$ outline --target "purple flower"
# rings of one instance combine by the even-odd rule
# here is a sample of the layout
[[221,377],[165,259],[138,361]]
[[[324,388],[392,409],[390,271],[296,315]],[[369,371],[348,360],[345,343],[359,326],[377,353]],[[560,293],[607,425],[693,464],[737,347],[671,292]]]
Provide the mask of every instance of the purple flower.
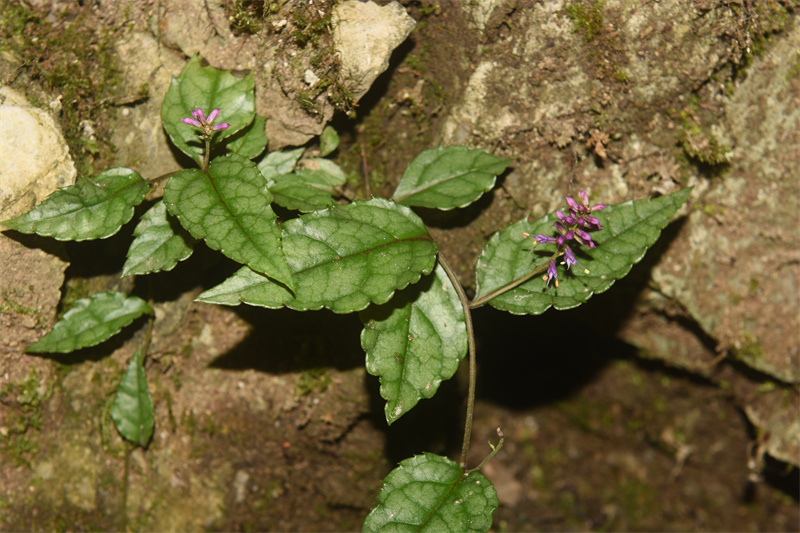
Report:
[[[543,278],[548,286],[552,279],[558,288],[557,268],[555,260],[559,255],[564,254],[564,262],[568,271],[574,264],[583,267],[577,260],[573,251],[569,244],[572,240],[591,249],[597,246],[588,231],[602,229],[599,219],[591,215],[592,212],[599,211],[605,208],[605,204],[590,205],[588,195],[585,191],[581,189],[580,194],[581,205],[570,197],[565,197],[568,205],[567,214],[559,210],[554,211],[557,218],[553,223],[557,233],[556,237],[540,234],[534,236],[534,246],[542,243],[557,244],[557,250],[548,264],[547,271]],[[588,274],[589,270],[584,267],[584,272]],[[524,233],[526,238],[532,235]]]
[[573,265],[578,264],[578,262],[574,255],[574,254],[568,245],[565,249],[565,260],[566,268],[569,269]]
[[192,117],[188,117],[182,118],[182,122],[186,124],[202,130],[201,136],[210,137],[213,131],[217,131],[227,129],[230,125],[227,123],[222,123],[214,125],[213,123],[219,115],[221,110],[217,108],[211,111],[207,118],[199,107],[191,112]]
[[558,283],[557,272],[555,261],[551,260],[547,270],[547,275],[543,276],[543,280],[546,280],[546,285],[549,286],[550,281],[553,280],[556,287],[558,287]]

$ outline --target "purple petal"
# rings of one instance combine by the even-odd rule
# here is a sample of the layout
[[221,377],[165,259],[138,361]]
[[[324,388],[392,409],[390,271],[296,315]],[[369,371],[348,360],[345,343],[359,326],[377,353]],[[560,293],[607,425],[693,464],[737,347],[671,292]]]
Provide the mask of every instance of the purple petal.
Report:
[[570,205],[568,206],[574,210],[576,210],[578,209],[578,205],[573,198],[569,197],[565,197],[568,205]]
[[589,201],[588,194],[583,190],[580,191],[580,196],[584,206],[589,206]]
[[553,278],[555,280],[555,284],[556,288],[558,285],[557,272],[556,265],[554,261],[550,261],[547,271],[546,280],[546,284],[548,287],[550,282]]
[[550,236],[542,234],[534,235],[534,239],[537,243],[541,244],[543,243],[547,243],[551,244],[556,242],[556,239]]
[[199,122],[202,124],[206,123],[206,119],[204,114],[202,110],[198,107],[193,111],[191,112],[192,116]]
[[187,117],[182,119],[182,123],[183,122],[188,125],[200,128],[202,125],[196,120],[192,118]]
[[227,129],[229,126],[229,124],[227,123],[219,123],[221,124],[214,125],[211,129],[216,131],[221,130]]
[[603,210],[606,206],[605,204],[598,204],[594,206],[592,206],[589,210],[590,212]]
[[568,269],[573,265],[578,264],[578,263],[570,247],[567,246],[565,249],[565,258],[566,268]]
[[220,108],[215,108],[217,109],[212,110],[208,117],[206,122],[209,123],[213,122],[216,119],[220,112]]

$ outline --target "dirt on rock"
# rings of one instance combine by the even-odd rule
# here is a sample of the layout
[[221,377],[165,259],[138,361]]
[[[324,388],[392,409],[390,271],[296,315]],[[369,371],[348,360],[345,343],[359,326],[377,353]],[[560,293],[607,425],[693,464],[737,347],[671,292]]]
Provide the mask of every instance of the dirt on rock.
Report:
[[[713,319],[719,307],[688,306],[676,276],[703,278],[714,264],[731,279],[737,250],[724,249],[711,260],[694,254],[707,243],[696,230],[722,224],[735,209],[728,183],[757,183],[766,205],[774,198],[751,154],[726,156],[737,137],[729,109],[748,109],[732,88],[774,65],[782,64],[781,103],[800,98],[800,60],[785,52],[798,37],[796,5],[786,2],[723,2],[643,3],[638,9],[601,1],[452,3],[409,0],[400,3],[418,24],[350,117],[340,112],[331,121],[343,139],[335,158],[349,176],[347,195],[389,197],[407,165],[421,150],[441,144],[465,144],[516,160],[492,191],[467,208],[444,212],[418,211],[469,293],[474,291],[474,264],[491,234],[524,217],[536,218],[562,205],[564,195],[585,188],[608,203],[662,194],[693,184],[698,192],[691,209],[665,230],[661,240],[624,280],[578,309],[522,318],[484,307],[474,312],[478,359],[478,397],[469,464],[480,464],[502,427],[505,446],[482,470],[499,492],[493,531],[653,530],[800,531],[800,482],[790,426],[800,413],[797,382],[747,363],[757,348],[798,363],[797,346],[777,338],[743,351],[741,340],[763,338],[766,327],[748,317],[781,286],[796,293],[797,261],[785,245],[798,231],[784,220],[784,233],[769,233],[765,254],[782,247],[781,278],[757,279],[756,284],[693,287],[697,295],[731,291],[723,330]],[[104,241],[55,245],[8,231],[0,235],[0,270],[5,288],[0,301],[0,530],[357,531],[374,503],[382,480],[399,461],[425,450],[457,458],[463,431],[467,365],[436,394],[387,427],[377,378],[366,374],[357,315],[206,305],[193,299],[231,274],[237,266],[202,246],[173,270],[143,278],[118,280],[132,228]],[[58,116],[81,172],[99,171],[112,164],[141,164],[154,175],[180,168],[157,121],[162,89],[191,51],[161,33],[181,21],[169,2],[65,4],[12,0],[0,6],[0,82],[43,102],[68,93],[73,109]],[[156,324],[145,366],[156,411],[156,433],[147,449],[132,449],[119,436],[109,415],[115,389],[144,332],[138,321],[109,343],[68,355],[34,356],[22,354],[76,298],[111,288],[156,295]],[[211,20],[207,34],[187,36],[188,47],[217,47],[218,59],[236,61],[262,36],[283,27],[252,2],[193,2]],[[786,170],[799,161],[797,133],[789,122],[780,132],[788,149],[769,142],[777,170],[769,178],[790,204],[798,203]],[[96,69],[68,89],[47,75],[63,63]],[[264,34],[243,32],[237,9],[266,19]],[[737,231],[766,222],[747,215]],[[87,119],[93,124],[94,141],[77,126]],[[300,1],[276,2],[284,16]],[[112,58],[136,59],[143,62],[129,69]],[[78,37],[88,45],[67,52]],[[147,76],[147,88],[131,82]]]

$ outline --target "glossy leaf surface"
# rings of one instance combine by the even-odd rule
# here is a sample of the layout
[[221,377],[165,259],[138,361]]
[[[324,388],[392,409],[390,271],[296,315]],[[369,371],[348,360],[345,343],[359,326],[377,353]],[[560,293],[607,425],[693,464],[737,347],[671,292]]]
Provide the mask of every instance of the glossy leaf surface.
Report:
[[334,204],[333,195],[337,193],[337,188],[345,184],[346,176],[339,166],[329,160],[321,159],[314,159],[306,162],[309,167],[296,170],[292,173],[279,175],[274,177],[270,190],[274,197],[276,203],[288,209],[310,212],[328,207]]
[[142,447],[146,447],[152,437],[155,423],[153,402],[149,392],[142,361],[141,349],[139,349],[131,360],[127,369],[118,386],[116,395],[111,407],[110,414],[119,433],[126,439]]
[[496,492],[489,480],[478,471],[464,475],[464,470],[456,462],[434,454],[426,453],[402,461],[384,480],[384,484],[377,498],[378,504],[369,514],[363,526],[364,532],[444,532],[453,533],[486,532],[492,525],[492,515],[498,504]]
[[409,209],[387,200],[377,198],[372,200],[333,207],[290,220],[283,224],[283,246],[293,277],[296,290],[294,295],[267,278],[243,268],[221,284],[201,294],[198,301],[231,305],[242,303],[272,308],[285,306],[298,310],[314,310],[324,307],[341,314],[361,310],[371,303],[385,303],[396,291],[416,282],[433,268],[438,249],[421,220]]
[[33,233],[62,240],[71,240],[80,241],[106,238],[117,233],[122,226],[132,218],[135,206],[142,202],[150,187],[137,172],[126,168],[119,167],[107,170],[101,173],[93,180],[82,178],[74,185],[56,190],[32,210],[13,219],[2,222],[4,226],[25,233]]
[[203,144],[196,135],[197,129],[182,122],[182,118],[191,117],[191,112],[199,107],[207,117],[213,109],[219,108],[221,111],[214,124],[229,123],[229,128],[216,132],[214,139],[220,141],[234,135],[252,123],[255,116],[254,79],[252,72],[221,70],[208,65],[206,61],[196,55],[188,61],[178,77],[173,78],[162,105],[161,114],[164,128],[175,146],[199,163],[202,159]]
[[[573,308],[588,300],[592,295],[604,292],[617,280],[627,275],[633,265],[640,261],[649,247],[657,240],[662,230],[689,196],[691,189],[685,189],[670,195],[609,206],[595,214],[605,229],[591,232],[592,239],[598,246],[592,250],[581,247],[573,248],[577,259],[590,273],[585,275],[580,265],[567,272],[559,264],[558,287],[549,286],[538,276],[489,301],[491,306],[517,314],[541,314],[551,306],[560,310]],[[540,245],[531,253],[531,238],[525,240],[523,233],[552,235],[554,216],[547,216],[533,222],[519,221],[493,236],[482,252],[476,268],[477,299],[513,281],[521,278],[538,266],[546,264],[555,250],[555,244]]]
[[267,180],[271,184],[274,177],[283,174],[290,173],[295,167],[298,161],[305,151],[304,147],[289,151],[276,151],[268,153],[257,165],[258,169]]
[[68,353],[79,349],[96,345],[119,333],[121,329],[143,314],[153,312],[152,308],[142,299],[119,292],[106,292],[95,294],[88,298],[80,299],[62,317],[54,326],[52,330],[38,341],[27,348],[25,352],[40,353]]
[[266,117],[256,115],[252,123],[238,133],[229,138],[226,147],[228,152],[237,154],[248,158],[253,159],[260,155],[266,148],[268,141],[267,135],[265,129]]
[[476,200],[493,187],[497,176],[503,172],[512,159],[496,157],[481,150],[474,150],[461,146],[450,146],[430,149],[423,151],[410,163],[402,177],[393,197],[394,200],[405,205],[435,208],[447,210],[468,205]]
[[132,275],[140,275],[162,271],[168,271],[175,267],[177,263],[186,259],[192,254],[194,245],[196,241],[179,223],[176,218],[168,213],[163,201],[159,201],[150,208],[141,218],[134,231],[134,239],[127,253],[127,259],[123,267],[123,276]]
[[319,150],[321,158],[333,152],[338,147],[340,139],[338,134],[334,128],[330,126],[325,126],[320,136],[319,144],[320,144]]
[[270,206],[272,197],[267,188],[266,180],[248,158],[233,154],[229,156],[213,159],[206,173],[199,169],[184,170],[171,178],[165,188],[164,201],[170,213],[176,216],[183,227],[196,238],[205,240],[210,248],[222,251],[227,256],[292,288],[294,283],[282,249],[280,229],[277,224],[277,218]]
[[432,275],[401,292],[384,305],[370,307],[359,314],[365,327],[361,335],[361,343],[367,355],[366,368],[369,373],[380,377],[380,395],[387,400],[384,412],[389,425],[414,407],[420,399],[433,397],[442,381],[451,378],[467,351],[467,335],[463,309],[455,289],[442,267],[438,263]]

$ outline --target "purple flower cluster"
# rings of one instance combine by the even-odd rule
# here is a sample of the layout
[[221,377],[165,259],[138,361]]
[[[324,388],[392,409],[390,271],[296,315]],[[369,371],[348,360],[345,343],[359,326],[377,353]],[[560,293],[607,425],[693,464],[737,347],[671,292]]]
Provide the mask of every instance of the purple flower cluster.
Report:
[[203,131],[199,134],[204,138],[210,138],[214,131],[224,130],[228,128],[230,124],[222,123],[214,125],[213,123],[219,115],[221,110],[218,108],[211,111],[207,118],[199,107],[191,112],[192,117],[187,117],[182,119],[182,122],[188,125],[198,128]]
[[[597,218],[591,215],[592,212],[599,211],[605,208],[605,204],[590,205],[587,193],[581,189],[580,198],[583,204],[578,204],[572,197],[565,197],[569,207],[567,215],[557,209],[556,214],[558,220],[553,223],[558,233],[556,237],[540,234],[534,236],[534,246],[543,243],[557,244],[558,250],[554,257],[558,256],[563,252],[565,259],[563,263],[568,270],[572,265],[579,264],[569,244],[572,240],[589,248],[595,248],[596,244],[592,240],[589,231],[602,229]],[[557,272],[555,259],[551,259],[546,274],[543,278],[548,286],[552,279],[557,288],[558,284]],[[526,238],[531,234],[523,233]],[[585,273],[590,272],[584,268]]]

